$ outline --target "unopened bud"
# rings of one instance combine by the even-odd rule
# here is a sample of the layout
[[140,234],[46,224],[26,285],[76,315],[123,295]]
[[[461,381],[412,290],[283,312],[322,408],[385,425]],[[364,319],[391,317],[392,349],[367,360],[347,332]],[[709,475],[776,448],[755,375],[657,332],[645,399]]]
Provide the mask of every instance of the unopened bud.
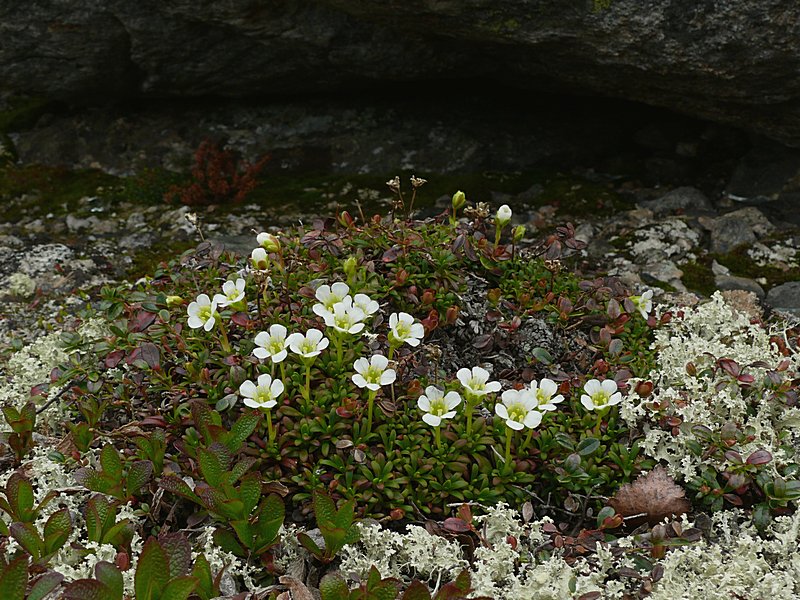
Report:
[[278,239],[275,235],[269,233],[263,232],[257,235],[257,240],[260,246],[268,252],[273,253],[279,253],[281,249],[280,243]]
[[262,247],[258,247],[253,250],[251,254],[251,263],[254,269],[259,270],[265,270],[268,268],[269,264],[268,258],[266,250]]
[[512,215],[512,211],[508,205],[502,205],[498,210],[496,214],[496,221],[498,226],[503,227],[510,222]]
[[343,269],[345,274],[349,277],[353,277],[356,271],[358,263],[357,259],[353,256],[349,256],[343,263]]
[[465,206],[466,202],[466,197],[464,191],[457,191],[452,198],[452,206],[455,211],[460,209]]
[[183,297],[175,295],[171,295],[166,297],[166,303],[168,307],[181,306],[184,302]]
[[513,241],[516,245],[522,240],[526,232],[526,229],[524,225],[519,225],[513,229]]

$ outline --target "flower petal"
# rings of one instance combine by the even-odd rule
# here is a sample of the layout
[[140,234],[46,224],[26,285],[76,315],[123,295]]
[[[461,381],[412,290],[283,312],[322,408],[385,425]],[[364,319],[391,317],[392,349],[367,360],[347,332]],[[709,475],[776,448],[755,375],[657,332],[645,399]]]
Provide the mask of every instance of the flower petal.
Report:
[[619,404],[622,402],[622,394],[619,392],[615,392],[617,393],[612,394],[609,400],[608,405],[609,406],[611,406]]
[[495,412],[501,419],[508,420],[509,416],[507,409],[505,405],[501,403],[497,403],[495,406]]
[[269,388],[272,382],[272,377],[268,374],[261,374],[257,379],[257,383],[258,387],[265,388]]
[[449,411],[454,408],[460,404],[462,399],[459,393],[455,391],[449,391],[444,397],[444,401]]
[[251,398],[255,397],[257,389],[255,384],[249,380],[245,380],[240,386],[239,391],[241,395],[247,397]]
[[272,382],[270,389],[271,394],[275,399],[282,394],[285,388],[285,387],[282,381],[277,379]]
[[604,379],[601,384],[603,391],[610,395],[617,392],[618,388],[617,383],[612,379]]
[[357,373],[352,376],[352,380],[354,384],[361,388],[367,387],[368,383],[366,379],[359,373]]
[[581,403],[584,407],[585,408],[590,411],[594,411],[595,410],[595,406],[590,396],[586,395],[582,395],[581,398]]
[[523,423],[527,428],[533,429],[537,427],[542,421],[542,414],[537,411],[530,411],[526,416]]
[[287,331],[286,327],[280,324],[272,324],[269,328],[269,334],[271,338],[286,339]]
[[389,385],[396,381],[396,371],[392,369],[388,369],[381,374],[380,381],[380,385]]
[[425,413],[422,417],[422,420],[429,425],[434,426],[434,427],[439,426],[441,422],[441,418],[439,416],[433,415],[429,413]]
[[602,390],[602,385],[600,381],[596,379],[591,379],[585,383],[583,388],[588,395],[590,396],[594,395]]
[[422,394],[417,401],[418,408],[426,412],[428,412],[431,408],[431,404],[429,398]]
[[539,388],[546,397],[552,397],[556,393],[558,389],[558,385],[552,380],[547,378],[543,378],[539,383]]

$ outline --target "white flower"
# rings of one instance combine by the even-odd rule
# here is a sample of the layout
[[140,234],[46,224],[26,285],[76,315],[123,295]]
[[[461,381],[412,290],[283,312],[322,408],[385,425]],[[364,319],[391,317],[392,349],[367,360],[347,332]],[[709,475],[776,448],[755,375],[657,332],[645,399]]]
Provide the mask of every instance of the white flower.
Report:
[[267,253],[265,249],[261,247],[259,247],[252,250],[251,255],[251,263],[254,269],[259,270],[265,270],[269,267],[269,262]]
[[222,285],[223,294],[217,294],[213,297],[217,301],[217,305],[221,307],[225,307],[240,301],[245,297],[245,280],[242,278],[238,278],[235,283],[232,281],[227,281]]
[[617,391],[618,387],[615,381],[610,379],[605,379],[602,382],[596,379],[592,379],[586,382],[583,389],[586,393],[581,396],[581,404],[588,410],[601,410],[620,403],[622,399],[621,393]]
[[370,359],[360,358],[354,362],[354,368],[357,372],[352,377],[353,382],[360,388],[367,388],[373,391],[377,391],[381,386],[388,385],[394,382],[396,378],[396,372],[392,369],[388,369],[388,359],[381,355],[375,354]]
[[329,340],[323,336],[322,332],[316,328],[312,328],[307,331],[305,335],[298,333],[294,333],[288,336],[286,341],[293,352],[305,358],[311,358],[320,354],[329,344]]
[[502,395],[502,403],[495,404],[495,412],[498,416],[506,421],[506,425],[514,430],[521,430],[525,427],[532,429],[536,428],[542,421],[542,414],[536,410],[538,406],[536,395],[530,390],[512,390],[505,390]]
[[272,234],[264,232],[257,234],[257,241],[260,246],[269,252],[278,252],[280,249],[280,244],[278,238]]
[[287,335],[287,329],[283,326],[279,324],[274,324],[269,327],[269,332],[263,331],[259,333],[255,336],[254,341],[257,346],[253,351],[253,354],[260,359],[264,359],[271,357],[273,363],[278,363],[286,359],[288,342],[286,337]]
[[461,402],[461,397],[456,391],[450,391],[445,395],[442,391],[433,386],[428,386],[425,390],[425,394],[420,396],[417,403],[419,408],[426,413],[422,417],[424,422],[434,427],[440,426],[442,420],[454,417],[456,413],[453,409]]
[[351,305],[352,300],[348,296],[344,301],[336,303],[333,307],[333,310],[325,313],[324,318],[326,326],[331,327],[343,333],[356,334],[361,332],[365,326],[363,322],[366,316],[362,310]]
[[421,340],[424,336],[424,326],[420,323],[415,323],[413,318],[410,314],[403,312],[398,313],[392,313],[389,320],[390,332],[390,341],[400,344],[407,343],[414,347],[419,345]]
[[496,220],[498,225],[503,226],[510,222],[512,215],[512,211],[508,205],[504,204],[498,210],[496,214]]
[[631,296],[630,299],[633,303],[635,307],[640,313],[644,319],[648,319],[648,315],[651,311],[653,306],[652,302],[653,290],[648,290],[639,296]]
[[491,392],[498,392],[501,388],[501,384],[495,381],[487,382],[490,375],[488,371],[480,367],[476,366],[471,369],[463,368],[458,371],[456,375],[459,380],[466,391],[474,397],[478,397],[483,396]]
[[[336,282],[331,285],[324,284],[318,287],[315,293],[315,297],[323,306],[327,311],[331,311],[336,303],[341,302],[349,295],[349,287],[346,283],[340,282]],[[315,305],[314,312],[318,314]]]
[[263,374],[258,377],[256,384],[249,380],[245,381],[240,385],[239,392],[245,398],[244,403],[247,406],[252,408],[267,409],[274,407],[277,403],[277,398],[284,390],[284,385],[281,381],[277,379],[273,381],[269,374]]
[[356,294],[353,300],[353,306],[363,311],[365,315],[369,316],[375,313],[379,310],[379,306],[378,302],[373,300],[365,294]]
[[218,317],[217,308],[217,302],[216,298],[212,301],[207,294],[200,294],[195,301],[191,302],[187,308],[187,312],[189,316],[188,321],[189,327],[194,329],[202,327],[205,331],[209,331],[215,326],[216,318]]
[[535,395],[539,411],[554,411],[558,409],[556,405],[565,399],[561,394],[554,396],[558,389],[558,385],[552,380],[545,378],[538,383],[535,380],[531,382],[530,389]]

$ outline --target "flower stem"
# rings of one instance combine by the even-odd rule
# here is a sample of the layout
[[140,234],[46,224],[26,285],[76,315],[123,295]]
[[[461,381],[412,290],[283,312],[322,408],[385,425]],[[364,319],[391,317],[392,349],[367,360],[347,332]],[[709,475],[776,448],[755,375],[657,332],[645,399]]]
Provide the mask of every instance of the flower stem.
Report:
[[271,411],[267,410],[266,413],[268,429],[268,439],[270,445],[274,444],[275,434],[271,417]]
[[342,337],[338,332],[332,336],[335,341],[337,352],[337,363],[340,370],[343,366],[343,342]]
[[372,390],[370,390],[368,394],[368,408],[367,429],[367,433],[368,437],[371,432],[373,417],[373,410],[374,402],[377,392]]
[[505,457],[504,472],[511,473],[511,443],[512,439],[513,431],[510,427],[507,427],[506,445],[505,452]]
[[435,438],[437,449],[437,450],[441,451],[441,442],[440,427],[436,427],[434,428],[435,434]]
[[472,398],[470,395],[466,395],[465,408],[467,419],[467,424],[466,435],[469,437],[472,433],[472,415],[474,407]]
[[221,318],[222,317],[218,318],[220,339],[223,350],[227,353],[231,353],[231,348],[227,334],[223,323]]
[[305,385],[304,392],[303,396],[306,402],[306,409],[310,408],[310,387],[311,365],[311,361],[306,360],[305,364],[306,368]]
[[288,381],[286,377],[285,366],[283,361],[282,361],[278,364],[280,365],[281,379],[285,386],[288,382]]
[[520,448],[520,451],[523,450],[527,449],[528,445],[531,443],[533,436],[533,429],[530,429],[527,434],[526,438]]
[[499,225],[496,226],[495,239],[494,244],[495,248],[499,245],[501,234],[501,229]]

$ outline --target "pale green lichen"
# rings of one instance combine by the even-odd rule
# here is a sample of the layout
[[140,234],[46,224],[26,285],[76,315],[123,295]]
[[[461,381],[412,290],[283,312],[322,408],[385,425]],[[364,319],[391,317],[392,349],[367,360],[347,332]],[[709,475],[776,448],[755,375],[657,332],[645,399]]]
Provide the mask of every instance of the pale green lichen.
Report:
[[27,274],[20,272],[16,272],[9,276],[7,280],[7,294],[13,297],[24,299],[31,297],[34,293],[36,289],[36,282]]
[[[31,397],[31,388],[50,381],[50,374],[53,369],[67,360],[71,354],[83,355],[88,351],[84,348],[76,348],[69,351],[65,350],[60,332],[54,332],[41,337],[14,353],[8,360],[0,378],[0,406],[9,405],[18,408],[25,404]],[[59,433],[63,431],[64,423],[69,420],[65,406],[57,401],[37,415],[37,431],[47,433]],[[100,319],[90,319],[78,326],[77,333],[87,346],[108,335],[108,325]],[[59,393],[61,387],[52,384],[48,391],[50,397]]]
[[[701,468],[709,465],[724,471],[725,464],[719,458],[698,456],[691,451],[691,445],[702,442],[693,428],[700,425],[716,433],[728,422],[752,437],[752,441],[738,443],[737,448],[744,457],[758,449],[768,450],[774,459],[764,467],[772,473],[794,459],[794,453],[800,439],[800,411],[772,398],[771,391],[760,386],[767,369],[775,369],[785,358],[769,337],[782,332],[778,329],[771,331],[751,322],[749,316],[734,310],[717,291],[710,301],[697,307],[676,309],[672,321],[655,331],[654,347],[657,351],[657,365],[648,377],[658,385],[651,395],[644,400],[632,391],[621,406],[621,415],[630,427],[644,430],[645,436],[640,446],[653,458],[665,462],[674,477],[690,480],[698,476]],[[717,360],[723,358],[733,359],[756,379],[747,396],[732,377],[720,372],[712,373]],[[660,427],[657,422],[666,415],[680,417],[681,423],[677,435]],[[798,355],[788,358],[794,371],[798,364]]]

